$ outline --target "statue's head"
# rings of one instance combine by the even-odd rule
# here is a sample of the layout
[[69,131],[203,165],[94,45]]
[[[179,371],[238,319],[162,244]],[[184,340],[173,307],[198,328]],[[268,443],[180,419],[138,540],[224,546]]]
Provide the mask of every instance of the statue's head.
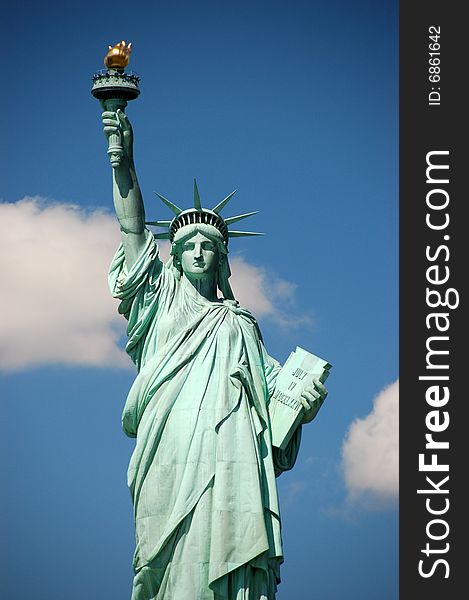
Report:
[[155,234],[156,239],[169,239],[172,245],[171,252],[173,259],[173,265],[179,274],[187,273],[191,276],[212,276],[209,274],[217,273],[217,285],[227,299],[234,299],[228,280],[230,273],[227,257],[228,251],[228,241],[230,237],[262,235],[258,233],[228,230],[228,225],[257,213],[252,212],[223,219],[219,213],[228,202],[235,192],[231,193],[212,209],[202,208],[196,182],[194,179],[194,208],[183,210],[164,197],[157,193],[160,199],[171,209],[175,216],[171,221],[159,221],[147,222],[148,225],[154,225],[167,228],[168,232]]
[[173,264],[180,274],[184,274],[197,278],[217,275],[217,281],[220,279],[219,274],[220,267],[227,261],[227,255],[228,251],[227,246],[222,234],[218,229],[211,225],[201,223],[184,226],[178,229],[174,237],[171,248],[171,254],[173,257]]

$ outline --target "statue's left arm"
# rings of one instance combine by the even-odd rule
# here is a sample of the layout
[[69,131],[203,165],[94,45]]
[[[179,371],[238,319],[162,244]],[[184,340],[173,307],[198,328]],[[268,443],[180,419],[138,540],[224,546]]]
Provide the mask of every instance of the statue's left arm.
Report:
[[[304,390],[300,396],[300,400],[303,406],[304,412],[301,424],[306,424],[313,420],[317,414],[327,396],[328,391],[322,382],[318,379],[314,379],[311,385]],[[264,369],[270,399],[274,395],[277,376],[281,369],[280,363],[269,355],[262,343],[262,349],[264,364]]]
[[300,400],[303,405],[304,412],[301,424],[305,424],[308,423],[314,419],[323,403],[328,393],[327,389],[319,379],[314,379],[311,386],[305,389],[300,396]]
[[[272,447],[275,472],[276,476],[287,470],[293,468],[298,454],[301,440],[302,425],[308,423],[314,419],[323,403],[328,393],[324,385],[316,378],[310,387],[306,388],[300,396],[300,400],[303,405],[304,412],[303,417],[297,429],[293,434],[288,444],[285,449],[281,449],[274,446]],[[269,396],[270,400],[275,392],[275,387],[277,376],[281,369],[280,363],[268,355],[263,346],[265,373]]]

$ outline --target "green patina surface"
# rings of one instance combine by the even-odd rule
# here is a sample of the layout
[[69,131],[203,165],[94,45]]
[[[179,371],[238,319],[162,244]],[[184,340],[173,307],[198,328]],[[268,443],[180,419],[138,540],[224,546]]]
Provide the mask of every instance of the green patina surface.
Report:
[[[227,198],[211,211],[202,207],[196,185],[194,209],[184,211],[163,197],[163,201],[174,213],[174,219],[155,222],[169,229],[168,233],[155,235],[146,227],[144,207],[133,161],[133,136],[129,120],[122,111],[104,110],[103,121],[106,137],[118,136],[122,152],[113,167],[113,197],[123,239],[110,268],[109,283],[113,295],[120,300],[119,311],[128,321],[127,351],[139,371],[123,409],[123,427],[126,434],[137,439],[127,474],[133,501],[136,530],[133,600],[274,600],[279,577],[279,567],[283,560],[276,476],[294,465],[300,444],[301,423],[284,450],[273,447],[268,407],[281,365],[266,352],[257,323],[251,313],[239,306],[229,285],[228,240],[227,225],[252,213],[224,220],[218,215]],[[318,380],[300,397],[304,407],[303,424],[314,418],[327,393]],[[170,237],[171,257],[165,264],[159,259],[157,237]]]

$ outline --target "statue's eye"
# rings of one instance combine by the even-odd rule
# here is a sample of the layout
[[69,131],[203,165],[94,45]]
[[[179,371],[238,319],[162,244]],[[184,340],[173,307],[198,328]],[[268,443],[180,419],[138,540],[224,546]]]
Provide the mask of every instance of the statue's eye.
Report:
[[195,245],[194,243],[186,242],[183,247],[183,251],[189,251],[194,249]]
[[202,242],[202,247],[204,250],[208,250],[213,251],[215,250],[215,245],[211,242],[206,241],[208,242]]

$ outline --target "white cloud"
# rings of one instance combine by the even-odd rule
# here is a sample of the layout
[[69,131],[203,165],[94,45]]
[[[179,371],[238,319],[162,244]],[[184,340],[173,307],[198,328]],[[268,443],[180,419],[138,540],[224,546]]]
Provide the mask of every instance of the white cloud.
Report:
[[282,279],[260,267],[251,264],[239,255],[229,259],[232,272],[230,281],[235,296],[242,306],[246,307],[258,318],[271,318],[277,325],[292,327],[311,324],[311,318],[306,315],[302,316],[295,314],[294,303],[296,285]]
[[369,415],[363,419],[357,419],[352,423],[342,446],[342,468],[348,492],[348,501],[352,503],[358,501],[365,504],[370,508],[380,507],[384,503],[393,503],[398,499],[399,485],[399,384],[398,380],[386,388],[375,398],[373,409]]
[[[130,359],[124,353],[119,342],[125,331],[125,321],[117,312],[117,301],[110,296],[107,286],[107,270],[119,240],[119,232],[114,215],[108,214],[101,210],[85,211],[75,206],[48,202],[42,199],[28,197],[16,203],[0,203],[0,267],[3,293],[0,297],[0,370],[7,371],[48,364],[131,367]],[[294,291],[293,285],[270,274],[239,257],[230,260],[233,273],[232,285],[242,305],[248,308],[258,317],[269,317],[279,323],[299,324],[306,321],[300,317],[286,317],[282,311],[292,306]],[[162,254],[167,256],[169,248],[162,243]]]
[[118,345],[118,340],[124,332],[124,324],[116,312],[116,302],[108,293],[106,273],[119,238],[119,232],[114,219],[101,211],[86,213],[74,206],[59,204],[48,204],[39,198],[26,198],[14,204],[0,204],[0,265],[3,293],[0,297],[0,368],[10,370],[50,363],[105,366],[130,366],[130,362]]

